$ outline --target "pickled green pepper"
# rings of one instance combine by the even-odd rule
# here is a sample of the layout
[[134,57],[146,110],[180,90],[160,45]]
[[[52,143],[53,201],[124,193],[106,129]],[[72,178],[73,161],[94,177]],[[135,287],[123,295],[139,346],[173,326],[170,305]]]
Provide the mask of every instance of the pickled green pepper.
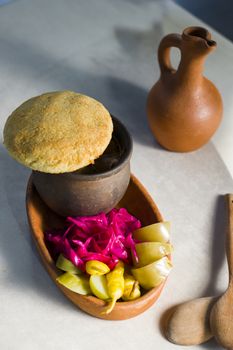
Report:
[[78,275],[82,274],[82,271],[75,266],[71,261],[67,259],[61,254],[60,254],[56,262],[56,267],[63,271],[69,272],[73,274],[78,274]]
[[76,275],[69,272],[66,272],[56,278],[56,281],[68,289],[69,289],[74,292],[82,295],[86,295],[91,294],[91,291],[89,283],[89,277],[85,275]]

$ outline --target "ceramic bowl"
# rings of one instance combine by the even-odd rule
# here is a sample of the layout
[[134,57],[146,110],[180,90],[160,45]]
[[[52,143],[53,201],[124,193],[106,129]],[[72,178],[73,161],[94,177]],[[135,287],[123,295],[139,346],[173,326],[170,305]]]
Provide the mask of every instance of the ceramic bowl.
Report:
[[[86,296],[80,295],[69,290],[56,282],[56,278],[60,275],[60,271],[56,267],[54,262],[45,244],[43,232],[51,228],[60,228],[64,227],[64,218],[54,213],[41,199],[35,187],[30,179],[28,184],[26,200],[27,213],[29,223],[33,237],[45,268],[54,282],[61,291],[72,303],[85,312],[93,316],[104,319],[113,320],[122,320],[131,318],[140,314],[150,307],[158,298],[161,292],[165,282],[147,292],[139,298],[133,301],[121,302],[117,302],[112,312],[107,315],[103,313],[105,306],[105,302],[93,296]],[[131,213],[141,220],[143,226],[162,221],[162,217],[156,205],[148,193],[138,180],[131,174],[130,183],[124,196],[120,202],[118,207],[125,207]]]
[[121,150],[119,162],[107,171],[101,171],[94,174],[90,172],[84,173],[78,171],[60,174],[52,174],[35,171],[32,172],[32,180],[38,192],[45,203],[50,208],[58,214],[64,216],[77,216],[94,215],[100,212],[107,212],[117,205],[123,196],[129,183],[130,175],[130,161],[132,150],[132,140],[130,134],[122,123],[114,117],[112,117],[114,126],[113,135],[113,139],[117,140]]

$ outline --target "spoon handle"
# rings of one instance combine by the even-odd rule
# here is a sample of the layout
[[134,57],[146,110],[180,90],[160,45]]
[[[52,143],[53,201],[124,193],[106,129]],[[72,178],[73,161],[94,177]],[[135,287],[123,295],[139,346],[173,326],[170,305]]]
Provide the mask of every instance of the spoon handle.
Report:
[[229,194],[227,195],[228,213],[228,223],[226,241],[226,251],[228,264],[229,272],[229,282],[233,281],[233,194]]

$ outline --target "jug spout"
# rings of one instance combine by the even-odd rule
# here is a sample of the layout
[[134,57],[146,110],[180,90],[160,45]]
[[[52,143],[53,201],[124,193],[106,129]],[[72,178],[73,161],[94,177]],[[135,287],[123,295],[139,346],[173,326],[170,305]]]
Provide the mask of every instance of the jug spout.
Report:
[[211,39],[211,34],[205,28],[199,27],[188,27],[183,31],[182,38],[187,45],[190,44],[189,46],[193,46],[192,54],[197,54],[201,52],[207,54],[216,48],[216,44],[217,45],[215,41]]

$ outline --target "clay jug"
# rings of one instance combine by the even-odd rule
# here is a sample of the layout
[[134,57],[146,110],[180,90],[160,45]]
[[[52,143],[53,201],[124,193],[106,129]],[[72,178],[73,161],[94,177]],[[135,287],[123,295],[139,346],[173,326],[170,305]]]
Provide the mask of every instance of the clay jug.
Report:
[[[216,48],[216,42],[211,39],[211,35],[206,29],[199,27],[188,27],[183,31],[182,35],[176,34],[170,34],[164,37],[161,41],[158,50],[158,57],[161,73],[160,79],[152,88],[148,96],[147,105],[147,113],[150,126],[153,133],[158,143],[168,150],[180,152],[186,152],[195,150],[206,144],[218,127],[221,120],[223,107],[221,97],[217,89],[212,82],[207,79],[202,75],[203,67],[206,57],[210,53]],[[176,47],[180,49],[181,57],[177,71],[171,66],[170,57],[170,51],[171,47]]]

